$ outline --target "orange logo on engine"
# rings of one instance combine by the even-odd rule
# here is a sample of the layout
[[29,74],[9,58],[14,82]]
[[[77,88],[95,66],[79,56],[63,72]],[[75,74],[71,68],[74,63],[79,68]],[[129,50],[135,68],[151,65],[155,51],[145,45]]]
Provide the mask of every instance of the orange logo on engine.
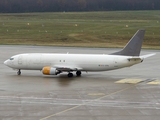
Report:
[[43,74],[48,75],[50,75],[50,71],[51,67],[44,67],[43,70]]

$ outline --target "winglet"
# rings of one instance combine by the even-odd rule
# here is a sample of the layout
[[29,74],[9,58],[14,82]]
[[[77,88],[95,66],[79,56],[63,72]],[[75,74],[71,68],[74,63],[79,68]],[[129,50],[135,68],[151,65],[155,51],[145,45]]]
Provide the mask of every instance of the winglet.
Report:
[[145,33],[145,30],[138,30],[135,34],[130,40],[127,44],[121,51],[110,54],[113,55],[117,55],[132,56],[139,56],[140,54],[141,48],[143,41]]

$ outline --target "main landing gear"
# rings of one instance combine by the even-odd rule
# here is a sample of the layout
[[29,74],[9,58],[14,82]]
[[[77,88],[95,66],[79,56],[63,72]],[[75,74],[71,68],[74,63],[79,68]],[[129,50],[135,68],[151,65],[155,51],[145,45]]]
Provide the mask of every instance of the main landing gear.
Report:
[[[81,71],[77,71],[76,73],[77,77],[81,76]],[[69,71],[68,76],[69,77],[73,77],[73,73],[70,73]]]
[[68,73],[68,77],[73,77],[73,73]]
[[81,76],[81,71],[77,71],[76,74],[78,77]]
[[17,75],[21,75],[21,70],[19,69],[17,73]]

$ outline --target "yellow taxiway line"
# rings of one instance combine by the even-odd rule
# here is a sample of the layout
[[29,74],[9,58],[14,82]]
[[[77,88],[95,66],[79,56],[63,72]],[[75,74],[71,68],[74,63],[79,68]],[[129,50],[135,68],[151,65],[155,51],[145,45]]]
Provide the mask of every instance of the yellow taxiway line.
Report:
[[143,81],[142,79],[124,79],[114,82],[117,83],[123,83],[132,84],[136,84]]
[[77,108],[87,104],[87,103],[91,103],[93,101],[97,101],[102,99],[116,94],[127,90],[135,86],[136,85],[132,85],[132,86],[119,90],[109,94],[103,96],[93,100],[89,102],[78,105],[70,108],[57,113],[50,115],[40,119],[40,120],[44,120],[48,119],[57,115],[59,115],[66,112],[70,111]]
[[89,93],[88,96],[104,96],[106,94],[102,93]]
[[153,81],[146,84],[156,85],[159,85],[160,84],[160,80],[155,80]]

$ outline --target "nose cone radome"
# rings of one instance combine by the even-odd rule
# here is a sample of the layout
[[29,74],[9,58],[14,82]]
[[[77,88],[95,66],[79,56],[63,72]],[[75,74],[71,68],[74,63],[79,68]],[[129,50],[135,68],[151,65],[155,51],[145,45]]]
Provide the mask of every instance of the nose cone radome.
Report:
[[4,61],[4,63],[7,67],[7,64],[8,60]]

